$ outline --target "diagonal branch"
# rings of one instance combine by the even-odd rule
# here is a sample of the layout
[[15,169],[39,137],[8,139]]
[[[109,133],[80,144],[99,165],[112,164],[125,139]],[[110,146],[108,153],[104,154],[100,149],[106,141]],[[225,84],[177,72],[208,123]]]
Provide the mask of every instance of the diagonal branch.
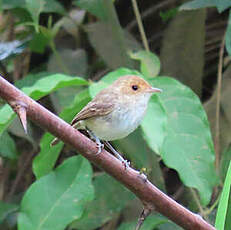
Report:
[[99,167],[123,184],[137,196],[141,200],[145,207],[150,207],[150,209],[154,209],[185,229],[192,230],[214,230],[216,229],[201,218],[201,217],[191,212],[173,200],[158,189],[152,184],[141,176],[139,172],[131,168],[124,169],[124,167],[119,160],[105,150],[103,150],[100,154],[96,155],[98,149],[97,148],[96,144],[61,119],[27,96],[4,79],[5,78],[0,77],[0,96],[4,99],[11,105],[19,102],[26,105],[27,117],[66,143],[72,146],[85,157]]

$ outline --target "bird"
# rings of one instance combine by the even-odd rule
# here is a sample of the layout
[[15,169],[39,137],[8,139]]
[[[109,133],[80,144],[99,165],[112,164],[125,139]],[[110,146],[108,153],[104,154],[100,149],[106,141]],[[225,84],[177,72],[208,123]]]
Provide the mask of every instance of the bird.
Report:
[[[148,82],[139,76],[135,75],[126,75],[120,77],[107,87],[99,92],[74,118],[71,123],[72,126],[78,129],[85,129],[88,133],[91,139],[95,141],[98,147],[97,155],[99,154],[104,146],[101,141],[103,141],[107,146],[115,155],[120,160],[127,165],[127,161],[110,145],[109,141],[121,139],[127,136],[137,128],[141,122],[147,109],[149,100],[153,93],[159,93],[163,90],[151,86]],[[51,144],[52,146],[58,143],[59,139],[55,138]]]

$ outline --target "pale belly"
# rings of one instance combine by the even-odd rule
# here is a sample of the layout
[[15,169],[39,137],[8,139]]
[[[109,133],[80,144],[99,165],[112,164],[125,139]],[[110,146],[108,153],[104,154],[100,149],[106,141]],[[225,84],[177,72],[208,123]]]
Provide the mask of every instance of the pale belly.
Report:
[[132,112],[131,112],[127,109],[125,109],[116,114],[113,111],[111,114],[104,116],[96,118],[89,119],[84,121],[85,124],[87,128],[91,130],[96,136],[102,140],[110,141],[113,140],[124,138],[136,129],[140,123],[144,115],[146,110],[146,106],[141,106]]

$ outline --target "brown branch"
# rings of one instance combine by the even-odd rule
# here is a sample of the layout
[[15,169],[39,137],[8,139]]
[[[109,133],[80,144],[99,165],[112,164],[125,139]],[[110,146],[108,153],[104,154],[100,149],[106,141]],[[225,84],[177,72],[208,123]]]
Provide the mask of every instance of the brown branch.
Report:
[[17,102],[23,103],[27,105],[27,117],[66,143],[72,146],[85,157],[99,167],[123,184],[137,196],[141,200],[145,207],[151,207],[185,229],[192,230],[214,230],[216,229],[197,215],[191,212],[173,200],[158,189],[152,184],[148,180],[144,180],[139,172],[129,167],[125,170],[123,164],[111,154],[104,149],[100,154],[96,155],[98,149],[97,148],[96,144],[61,119],[59,118],[16,88],[5,80],[4,78],[0,77],[0,96],[10,104]]

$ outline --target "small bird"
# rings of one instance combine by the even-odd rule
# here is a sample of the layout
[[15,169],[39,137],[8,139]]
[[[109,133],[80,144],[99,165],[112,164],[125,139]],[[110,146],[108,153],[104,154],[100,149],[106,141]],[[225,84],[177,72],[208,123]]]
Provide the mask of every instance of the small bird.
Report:
[[[98,153],[100,153],[104,145],[102,144],[100,140],[104,141],[111,150],[120,160],[126,164],[126,162],[112,146],[107,142],[114,140],[121,139],[127,136],[137,128],[145,114],[148,104],[148,102],[152,94],[158,92],[162,92],[162,90],[157,88],[152,87],[149,83],[140,77],[133,75],[127,75],[119,78],[112,84],[98,93],[74,118],[71,123],[72,126],[78,129],[86,129],[92,139],[94,139],[98,147]],[[54,145],[58,143],[58,139],[56,137],[50,145]]]

